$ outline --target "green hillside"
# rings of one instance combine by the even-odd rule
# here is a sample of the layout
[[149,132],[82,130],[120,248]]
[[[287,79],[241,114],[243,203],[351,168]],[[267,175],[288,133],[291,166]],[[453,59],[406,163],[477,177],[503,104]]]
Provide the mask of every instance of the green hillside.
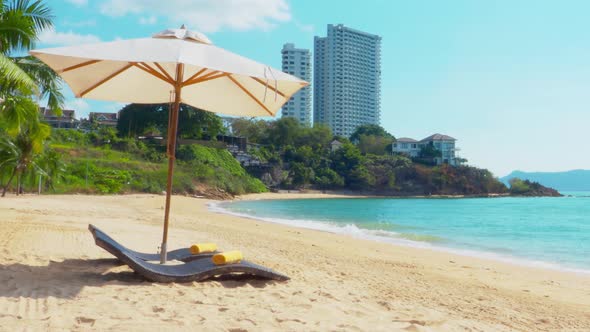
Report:
[[[165,192],[167,175],[167,162],[164,149],[160,144],[151,145],[133,140],[119,139],[112,135],[107,138],[108,132],[94,136],[70,130],[54,130],[50,147],[61,155],[65,168],[62,176],[54,181],[53,186],[56,193],[101,193],[105,194],[138,192],[157,193]],[[177,194],[206,194],[210,196],[222,196],[226,193],[232,195],[266,191],[266,187],[257,179],[249,175],[227,150],[197,145],[179,146],[173,182],[173,192]]]

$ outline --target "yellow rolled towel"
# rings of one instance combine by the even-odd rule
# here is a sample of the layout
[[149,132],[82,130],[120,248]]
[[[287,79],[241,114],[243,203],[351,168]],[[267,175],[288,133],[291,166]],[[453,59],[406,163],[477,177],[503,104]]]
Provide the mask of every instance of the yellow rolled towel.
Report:
[[190,247],[190,251],[193,255],[210,252],[213,252],[217,250],[217,248],[216,244],[212,243],[203,243],[201,244],[195,244]]
[[235,251],[230,251],[217,254],[215,254],[212,258],[213,263],[216,265],[220,265],[236,263],[240,262],[243,258],[241,251]]

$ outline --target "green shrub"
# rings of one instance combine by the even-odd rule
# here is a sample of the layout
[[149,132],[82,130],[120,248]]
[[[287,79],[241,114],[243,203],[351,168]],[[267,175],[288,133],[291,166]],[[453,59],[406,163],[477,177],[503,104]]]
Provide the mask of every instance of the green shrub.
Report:
[[127,171],[116,170],[110,169],[102,169],[95,172],[92,176],[93,184],[98,191],[99,192],[105,194],[120,193],[123,186],[129,183],[130,179],[130,173]]
[[528,192],[531,191],[531,188],[528,182],[529,181],[524,181],[518,178],[513,178],[509,180],[510,186],[510,192],[513,194],[523,194]]
[[88,135],[83,132],[78,130],[68,129],[52,129],[52,131],[50,139],[52,143],[56,144],[62,144],[70,146],[72,145],[83,146],[87,145],[89,143],[89,139]]

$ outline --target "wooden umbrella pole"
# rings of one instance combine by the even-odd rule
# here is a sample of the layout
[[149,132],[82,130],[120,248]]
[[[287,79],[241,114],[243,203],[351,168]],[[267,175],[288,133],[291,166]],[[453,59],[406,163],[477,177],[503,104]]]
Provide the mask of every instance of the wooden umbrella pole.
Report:
[[181,100],[181,93],[184,68],[184,64],[178,64],[176,68],[175,97],[174,104],[169,117],[168,146],[167,148],[168,152],[168,170],[166,194],[166,201],[164,221],[163,236],[161,251],[160,263],[163,264],[167,262],[167,243],[169,220],[169,216],[171,200],[172,187],[175,158],[176,143],[178,124],[179,112]]

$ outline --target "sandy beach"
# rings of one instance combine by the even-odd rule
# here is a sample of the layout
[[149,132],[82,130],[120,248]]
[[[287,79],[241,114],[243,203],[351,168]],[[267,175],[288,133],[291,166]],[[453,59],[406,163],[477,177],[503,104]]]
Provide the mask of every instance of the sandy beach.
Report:
[[[519,266],[495,261],[357,239],[341,235],[296,228],[211,212],[206,207],[210,200],[173,196],[169,248],[173,249],[199,242],[214,242],[224,250],[240,249],[247,259],[289,275],[293,279],[282,283],[241,277],[182,284],[159,284],[146,281],[115,260],[105,251],[95,245],[87,226],[92,223],[132,249],[154,253],[161,242],[164,196],[154,195],[101,196],[68,195],[64,196],[13,196],[0,199],[0,331],[86,331],[90,330],[193,331],[548,331],[590,331],[590,275]],[[242,199],[329,197],[321,194],[264,194],[248,196]]]

